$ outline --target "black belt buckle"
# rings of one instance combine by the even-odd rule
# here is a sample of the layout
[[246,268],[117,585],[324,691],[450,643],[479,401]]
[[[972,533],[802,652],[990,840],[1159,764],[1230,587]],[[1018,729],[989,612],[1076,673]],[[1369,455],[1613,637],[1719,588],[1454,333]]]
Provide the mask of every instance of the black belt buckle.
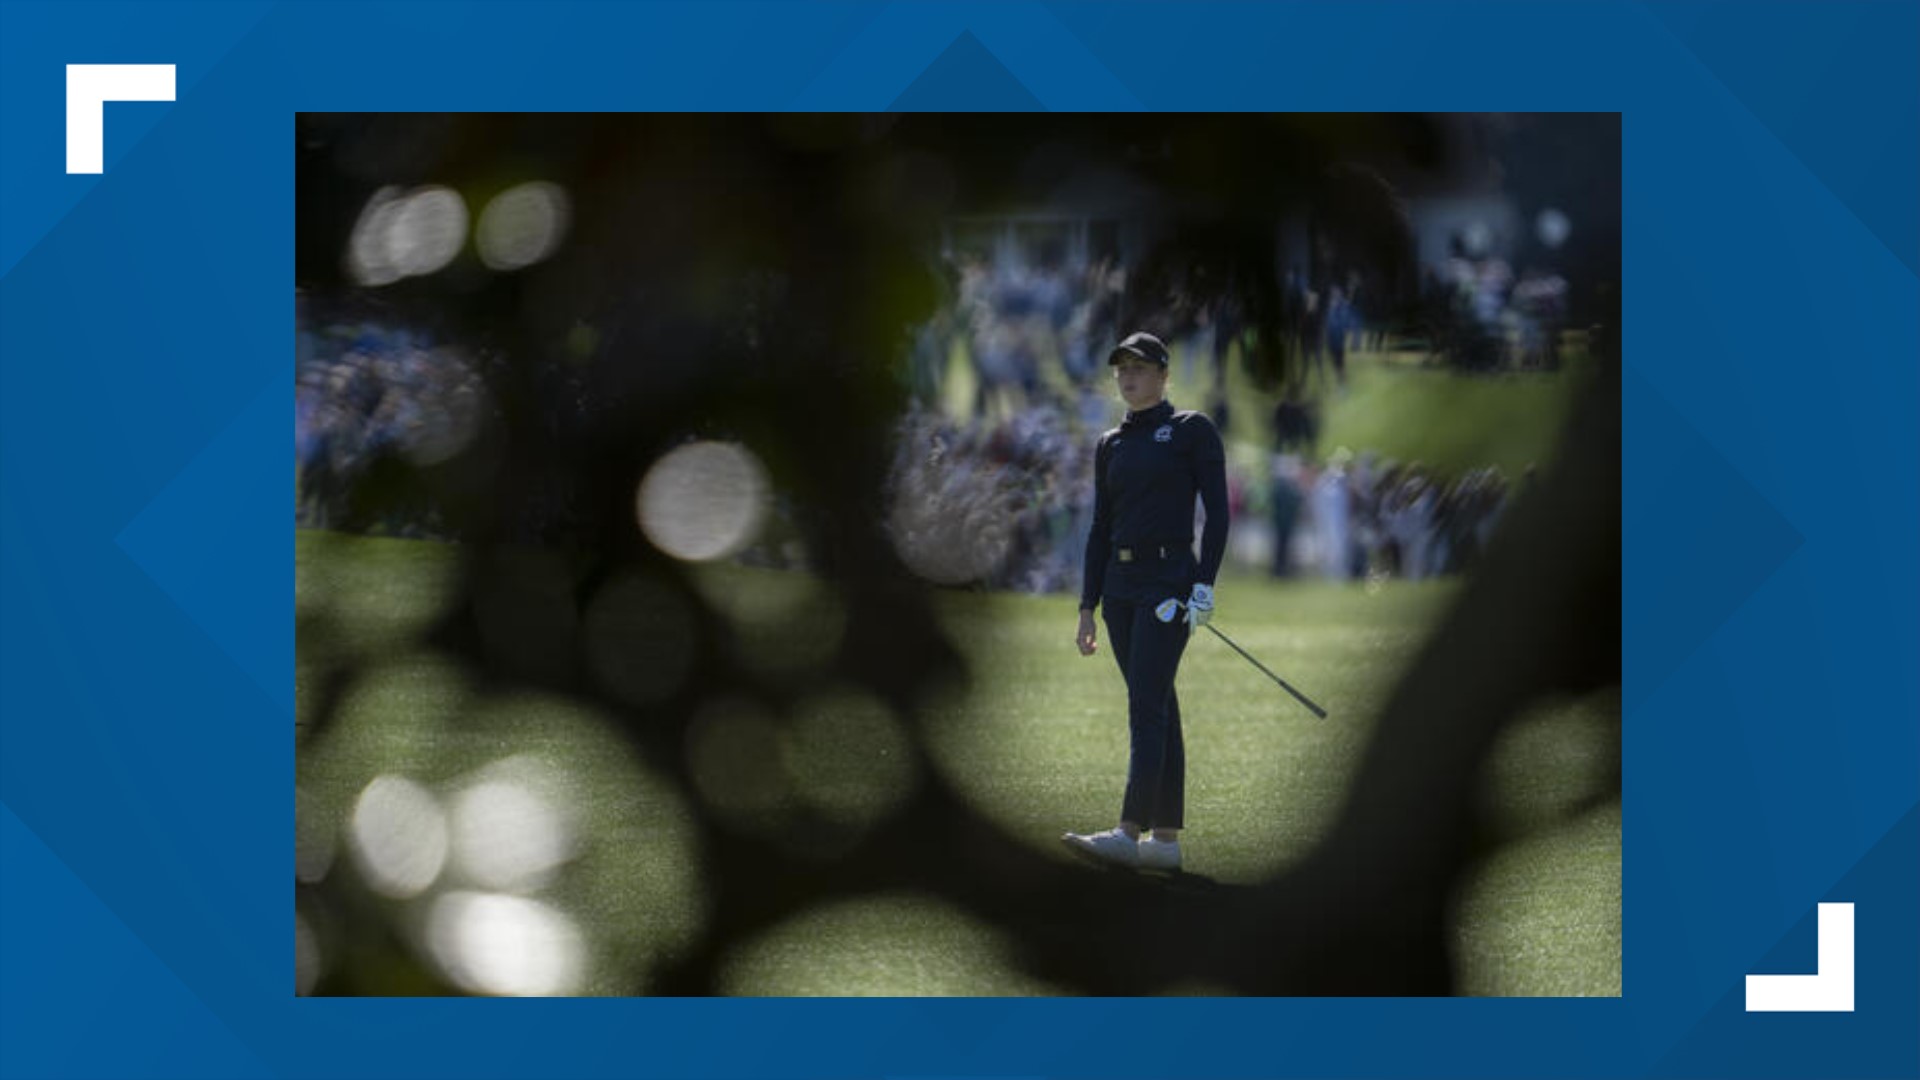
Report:
[[1177,548],[1167,545],[1139,548],[1127,547],[1120,547],[1116,549],[1117,560],[1122,563],[1131,563],[1137,559],[1154,558],[1165,560]]

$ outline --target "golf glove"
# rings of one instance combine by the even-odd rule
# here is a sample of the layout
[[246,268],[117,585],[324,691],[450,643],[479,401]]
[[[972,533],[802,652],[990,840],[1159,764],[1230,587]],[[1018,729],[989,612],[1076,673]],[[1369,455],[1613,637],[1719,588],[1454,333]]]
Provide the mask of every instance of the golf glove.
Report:
[[1197,627],[1210,621],[1213,609],[1213,591],[1211,586],[1196,583],[1193,587],[1192,593],[1187,605],[1187,617],[1190,627]]

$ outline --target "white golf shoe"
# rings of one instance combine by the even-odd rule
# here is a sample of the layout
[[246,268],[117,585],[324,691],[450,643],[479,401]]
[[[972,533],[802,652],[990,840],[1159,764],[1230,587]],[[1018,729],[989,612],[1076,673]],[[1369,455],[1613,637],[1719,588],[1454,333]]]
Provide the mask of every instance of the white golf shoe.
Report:
[[1142,837],[1137,846],[1138,865],[1140,869],[1174,872],[1181,868],[1181,848],[1178,840],[1162,841],[1147,835]]
[[1068,833],[1063,835],[1062,841],[1070,850],[1099,862],[1129,868],[1137,868],[1140,864],[1140,843],[1119,829],[1115,829],[1087,835]]

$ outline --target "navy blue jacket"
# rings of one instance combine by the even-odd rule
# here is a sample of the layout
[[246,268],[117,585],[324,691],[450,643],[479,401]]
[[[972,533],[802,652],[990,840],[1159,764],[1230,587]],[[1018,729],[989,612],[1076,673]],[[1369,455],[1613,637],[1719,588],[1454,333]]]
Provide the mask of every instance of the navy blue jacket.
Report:
[[[1224,446],[1214,423],[1202,413],[1176,410],[1165,401],[1153,408],[1129,413],[1119,427],[1102,434],[1096,449],[1094,518],[1087,542],[1081,608],[1093,609],[1104,595],[1131,603],[1155,603],[1174,595],[1184,600],[1193,583],[1214,584],[1225,551],[1228,525]],[[1197,562],[1192,552],[1196,493],[1205,509],[1205,525]],[[1132,548],[1135,558],[1124,562],[1119,559],[1119,548]],[[1158,555],[1161,547],[1169,549],[1168,557]]]

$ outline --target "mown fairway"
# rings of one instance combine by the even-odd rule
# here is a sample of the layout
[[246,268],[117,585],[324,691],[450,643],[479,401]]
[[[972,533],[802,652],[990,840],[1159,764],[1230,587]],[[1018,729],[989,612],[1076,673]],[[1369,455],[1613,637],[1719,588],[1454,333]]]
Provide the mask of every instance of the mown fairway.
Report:
[[[405,775],[453,806],[462,792],[534,763],[567,829],[567,858],[557,871],[519,890],[570,920],[588,958],[572,992],[645,993],[651,966],[699,930],[704,884],[687,814],[698,797],[633,758],[601,716],[555,697],[484,695],[415,642],[445,596],[454,551],[436,544],[304,534],[297,539],[299,612],[328,619],[332,635],[300,641],[298,686],[302,723],[309,722],[328,670],[356,671],[332,726],[319,739],[297,732],[302,859],[352,876],[348,823],[356,800],[376,776]],[[1189,759],[1187,869],[1225,884],[1260,880],[1301,856],[1338,811],[1354,763],[1395,680],[1458,587],[1443,583],[1332,586],[1228,575],[1219,585],[1218,623],[1238,642],[1331,711],[1318,721],[1211,634],[1193,640],[1179,677]],[[1485,786],[1489,819],[1504,842],[1461,895],[1457,926],[1464,990],[1485,994],[1618,994],[1620,989],[1620,810],[1604,788],[1617,695],[1544,707],[1508,734]],[[1072,647],[1073,599],[943,593],[941,616],[971,662],[973,689],[919,718],[938,768],[985,813],[1036,849],[1058,857],[1058,834],[1110,826],[1117,812],[1126,758],[1124,689],[1103,637],[1100,655],[1083,660]],[[995,930],[928,896],[898,894],[808,913],[737,952],[726,989],[747,994],[1013,994],[1072,990],[1037,984],[1010,965]],[[783,747],[795,792],[848,814],[881,813],[914,777],[844,767],[910,731],[900,720],[834,717],[834,708],[864,709],[857,697],[825,698]],[[418,926],[437,895],[473,888],[455,859],[424,893],[381,902],[399,927]],[[792,592],[783,573],[725,568],[718,573],[738,595]]]

